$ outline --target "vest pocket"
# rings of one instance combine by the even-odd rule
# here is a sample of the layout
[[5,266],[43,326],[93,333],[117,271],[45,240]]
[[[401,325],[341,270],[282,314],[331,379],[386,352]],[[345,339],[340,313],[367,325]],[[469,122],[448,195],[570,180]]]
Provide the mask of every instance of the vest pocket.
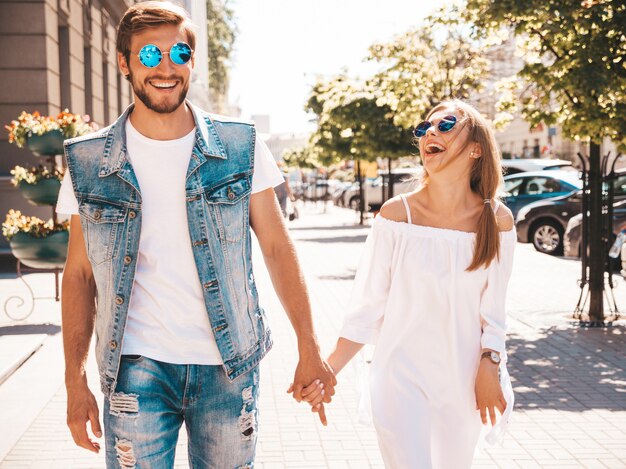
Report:
[[204,196],[209,207],[213,212],[217,226],[218,236],[224,241],[231,243],[237,243],[241,241],[244,234],[245,222],[244,199],[251,191],[250,183],[248,177],[241,177],[205,191]]
[[98,264],[111,260],[115,249],[118,233],[126,216],[127,208],[110,205],[100,202],[83,201],[79,206],[79,211],[83,225],[83,231],[85,238],[88,256],[91,262]]

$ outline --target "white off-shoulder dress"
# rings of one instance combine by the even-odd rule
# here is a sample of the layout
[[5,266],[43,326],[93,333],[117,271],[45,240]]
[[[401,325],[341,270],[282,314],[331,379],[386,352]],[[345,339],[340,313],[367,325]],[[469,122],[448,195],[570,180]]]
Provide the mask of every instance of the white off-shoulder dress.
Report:
[[378,215],[374,220],[355,279],[350,305],[340,336],[358,343],[376,344],[370,374],[371,411],[386,468],[461,469],[470,468],[482,425],[476,406],[474,386],[482,347],[499,351],[503,359],[500,370],[500,381],[508,404],[505,414],[487,436],[487,441],[496,440],[506,424],[513,406],[513,393],[506,367],[505,340],[505,295],[511,273],[516,236],[515,230],[501,232],[501,247],[499,259],[492,262],[489,267],[470,272],[466,270],[472,261],[475,233],[413,225],[404,199],[409,223],[392,221]]

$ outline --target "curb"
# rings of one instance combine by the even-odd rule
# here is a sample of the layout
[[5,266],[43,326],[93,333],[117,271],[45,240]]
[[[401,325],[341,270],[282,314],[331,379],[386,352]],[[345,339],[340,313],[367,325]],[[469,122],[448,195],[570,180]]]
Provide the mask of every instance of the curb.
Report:
[[5,382],[8,378],[34,354],[42,347],[43,343],[48,336],[45,334],[37,334],[33,335],[0,336],[0,385]]

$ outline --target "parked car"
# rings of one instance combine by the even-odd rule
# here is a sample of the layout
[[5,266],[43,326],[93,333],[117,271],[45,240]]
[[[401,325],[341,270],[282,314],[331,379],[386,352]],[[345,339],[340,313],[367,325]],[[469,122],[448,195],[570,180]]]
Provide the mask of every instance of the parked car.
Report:
[[577,171],[570,161],[557,159],[502,159],[502,165],[505,175],[511,175],[523,172],[528,172],[546,170],[562,170]]
[[571,171],[550,170],[546,171],[525,172],[504,177],[504,187],[503,202],[512,212],[515,219],[520,209],[526,205],[537,201],[571,194],[582,189],[582,182],[578,177],[578,173]]
[[[516,223],[518,238],[521,242],[532,242],[538,251],[550,254],[563,254],[567,256],[580,256],[580,226],[582,222],[582,191],[577,191],[570,194],[533,203],[525,206],[518,211]],[[626,175],[619,175],[615,182],[614,205],[613,240],[622,223],[626,223]]]
[[[396,195],[407,192],[415,188],[418,178],[422,171],[421,167],[415,168],[402,168],[392,169],[392,178],[394,182],[394,195]],[[366,201],[369,207],[378,208],[382,205],[383,197],[382,193],[383,189],[383,182],[382,175],[372,180],[367,180],[365,184],[366,196]],[[343,193],[343,202],[344,206],[354,209],[358,209],[359,205],[359,185],[355,183]]]
[[301,193],[303,200],[315,201],[324,200],[331,200],[334,193],[343,182],[333,179],[317,179],[312,182],[307,182],[302,184]]
[[341,181],[337,184],[336,188],[332,191],[331,196],[333,203],[338,206],[343,206],[343,198],[346,191],[354,184],[351,182],[344,182]]
[[[582,213],[571,218],[568,223],[564,235],[564,255],[570,257],[581,257],[582,253],[581,245],[582,239]],[[626,223],[626,200],[621,200],[613,204],[613,221],[612,228],[613,234],[611,240],[612,243],[619,231]],[[621,257],[626,263],[626,258],[623,252]]]
[[527,205],[519,210],[516,219],[517,236],[519,241],[525,243],[532,243],[537,251],[552,255],[559,255],[563,253],[564,239],[564,233],[571,217],[580,213],[582,205],[582,191],[575,191],[566,195],[538,201]]

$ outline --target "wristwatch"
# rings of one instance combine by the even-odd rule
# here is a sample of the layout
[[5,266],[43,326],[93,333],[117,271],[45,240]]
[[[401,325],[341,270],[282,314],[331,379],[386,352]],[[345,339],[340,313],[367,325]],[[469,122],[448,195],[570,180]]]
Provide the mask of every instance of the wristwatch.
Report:
[[497,352],[493,351],[486,351],[481,354],[481,361],[483,358],[487,358],[494,364],[499,365],[501,361],[500,355]]

